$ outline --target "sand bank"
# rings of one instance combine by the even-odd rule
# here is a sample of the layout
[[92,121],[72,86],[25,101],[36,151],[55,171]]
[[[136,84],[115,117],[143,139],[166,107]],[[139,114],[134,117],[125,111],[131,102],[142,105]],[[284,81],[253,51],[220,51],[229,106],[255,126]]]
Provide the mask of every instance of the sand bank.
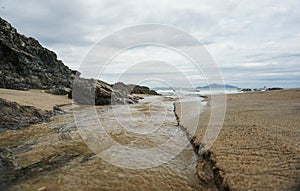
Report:
[[66,96],[61,96],[50,94],[43,91],[45,90],[34,90],[24,91],[18,90],[4,89],[0,89],[0,98],[2,98],[6,100],[11,102],[15,102],[21,105],[33,106],[39,109],[44,110],[52,111],[53,107],[53,106],[58,105],[69,104],[73,101]]
[[[300,89],[290,89],[288,90],[227,95],[227,110],[224,122],[223,127],[216,141],[209,151],[202,156],[203,160],[199,162],[198,166],[200,179],[208,184],[216,184],[220,189],[241,190],[300,190]],[[205,111],[201,114],[197,130],[192,141],[195,146],[199,146],[205,132],[210,116],[211,101],[208,99],[208,106]]]

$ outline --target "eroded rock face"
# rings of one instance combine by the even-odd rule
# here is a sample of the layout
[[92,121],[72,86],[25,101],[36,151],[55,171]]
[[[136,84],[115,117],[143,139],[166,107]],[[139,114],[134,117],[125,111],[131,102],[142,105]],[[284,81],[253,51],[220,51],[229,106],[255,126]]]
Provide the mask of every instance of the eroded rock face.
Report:
[[0,18],[0,88],[16,89],[21,90],[34,89],[38,89],[71,88],[74,71],[71,70],[60,61],[55,53],[41,46],[38,41],[32,38],[28,38],[18,33],[16,29],[11,26],[8,22]]

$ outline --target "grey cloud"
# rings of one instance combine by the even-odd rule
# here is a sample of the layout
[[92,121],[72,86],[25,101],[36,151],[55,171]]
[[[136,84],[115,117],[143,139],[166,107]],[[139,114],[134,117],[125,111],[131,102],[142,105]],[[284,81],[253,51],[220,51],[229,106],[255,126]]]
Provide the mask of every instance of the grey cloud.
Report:
[[[289,78],[291,71],[299,71],[300,55],[299,51],[300,41],[299,35],[300,29],[300,11],[300,2],[293,0],[282,1],[276,0],[272,1],[266,0],[252,1],[248,0],[242,1],[226,1],[222,2],[215,0],[205,3],[195,0],[166,2],[168,1],[127,1],[113,0],[109,1],[75,0],[57,1],[51,0],[47,1],[29,0],[24,1],[10,0],[1,0],[0,7],[6,7],[0,10],[0,16],[6,19],[16,27],[20,32],[38,39],[43,45],[52,49],[60,56],[67,65],[77,68],[87,52],[94,44],[112,32],[129,26],[147,23],[157,23],[175,26],[191,34],[201,41],[221,67],[226,80],[238,82],[242,84],[255,84],[268,79],[275,84],[276,78],[270,77],[257,79],[253,77],[258,73],[280,73],[285,77],[276,77],[280,83],[288,86],[288,83],[283,83],[284,79],[294,85],[296,81],[300,82],[300,77],[293,76],[293,80]],[[175,46],[183,46],[192,47],[196,44],[189,39],[182,38],[175,36],[169,41]],[[117,49],[127,44],[131,39],[120,36],[120,38],[110,42],[109,47]],[[149,39],[149,35],[157,39],[166,39],[166,36],[155,36],[155,28],[147,33],[140,34],[139,38]],[[252,68],[247,66],[251,62],[262,63],[261,67]],[[268,42],[275,42],[276,46],[262,46]],[[242,76],[250,76],[252,80],[247,80]],[[137,38],[133,33],[132,38]],[[267,65],[272,62],[277,64]],[[192,75],[192,71],[186,71]],[[232,75],[237,77],[231,79]]]
[[6,7],[2,14],[6,18],[23,33],[29,36],[33,36],[44,44],[49,45],[57,43],[62,43],[78,45],[82,45],[93,44],[93,42],[87,38],[92,33],[97,33],[98,26],[113,25],[123,21],[119,14],[123,14],[118,10],[127,7],[118,7],[114,8],[116,1],[107,2],[103,1],[98,1],[95,6],[87,4],[83,1],[77,0],[73,1],[69,0],[65,1],[40,1],[36,0],[20,1],[11,1],[5,0],[2,5]]

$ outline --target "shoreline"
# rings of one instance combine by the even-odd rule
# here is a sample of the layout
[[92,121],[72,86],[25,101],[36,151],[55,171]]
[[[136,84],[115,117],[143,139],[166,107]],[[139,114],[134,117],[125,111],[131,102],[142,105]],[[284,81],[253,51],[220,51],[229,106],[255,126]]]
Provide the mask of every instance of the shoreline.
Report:
[[[177,124],[186,135],[196,154],[198,159],[197,167],[197,176],[199,180],[199,184],[208,190],[248,190],[252,189],[259,190],[296,190],[300,188],[300,159],[296,156],[300,156],[300,89],[289,89],[284,90],[265,92],[256,92],[226,95],[227,99],[228,108],[222,130],[213,146],[206,152],[200,155],[198,155],[203,135],[210,116],[211,103],[209,96],[205,100],[207,103],[204,110],[199,113],[192,109],[198,104],[188,101],[177,107],[175,101],[173,109],[176,118]],[[22,130],[8,132],[1,134],[3,142],[2,148],[8,144],[6,152],[20,152],[17,147],[11,147],[11,144],[15,145],[19,142],[25,141],[28,135],[36,137],[40,134],[44,136],[50,135],[61,141],[68,141],[63,144],[66,148],[64,152],[70,153],[70,160],[76,156],[89,156],[93,155],[91,151],[79,141],[75,144],[81,145],[80,150],[73,152],[72,144],[69,144],[67,137],[74,133],[72,129],[76,128],[73,123],[62,122],[67,116],[62,115],[57,122],[63,124],[52,129],[44,128],[51,124],[49,123],[34,125]],[[21,148],[27,148],[23,151],[30,153],[31,146],[24,142]],[[16,154],[17,161],[25,164],[21,154]],[[55,160],[60,161],[65,161],[64,156],[57,156]],[[32,163],[41,160],[32,155]],[[199,123],[195,129],[191,128],[195,122]],[[186,120],[182,120],[182,114],[186,116]],[[53,119],[51,123],[56,123],[57,119]],[[14,136],[10,136],[11,132]],[[52,153],[48,153],[50,157]]]
[[[262,92],[256,92],[226,95],[227,99],[227,110],[224,122],[223,127],[215,143],[208,151],[201,155],[201,159],[198,164],[198,172],[200,179],[204,182],[214,183],[220,190],[248,190],[252,189],[259,190],[296,190],[300,188],[300,160],[296,158],[300,155],[300,120],[298,119],[300,115],[300,89],[287,89],[283,90]],[[196,132],[191,139],[192,145],[199,148],[209,120],[211,103],[207,97],[208,104],[205,110],[201,114]]]

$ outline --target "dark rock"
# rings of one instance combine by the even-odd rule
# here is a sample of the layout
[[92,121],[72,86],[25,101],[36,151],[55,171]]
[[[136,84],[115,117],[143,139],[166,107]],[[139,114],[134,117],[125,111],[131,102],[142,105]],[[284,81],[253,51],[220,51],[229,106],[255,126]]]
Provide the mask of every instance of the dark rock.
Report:
[[18,169],[19,168],[16,162],[15,163],[15,158],[12,151],[9,149],[4,147],[0,147],[0,172],[3,171],[13,171]]
[[151,90],[147,87],[134,85],[127,85],[121,82],[115,83],[113,86],[100,80],[90,79],[84,79],[76,76],[73,86],[73,90],[68,95],[69,98],[73,98],[77,103],[87,105],[97,105],[120,104],[130,104],[137,103],[140,97],[130,95],[134,93],[143,94],[159,95],[156,91]]
[[130,99],[130,94],[132,90],[133,89],[129,86],[121,82],[117,82],[112,86],[113,88],[112,97],[111,95],[112,104],[130,104],[137,103],[134,100]]
[[272,88],[267,88],[267,91],[282,90],[283,90],[283,88],[275,87]]
[[249,88],[245,88],[240,90],[243,92],[251,92],[253,90]]
[[144,86],[133,85],[129,85],[131,88],[132,89],[131,94],[142,94],[157,95],[161,95],[159,94],[155,91],[154,90],[150,90],[148,87]]
[[[71,88],[73,78],[76,72],[71,70],[60,61],[55,53],[41,46],[38,41],[32,38],[28,38],[18,33],[16,29],[11,26],[8,22],[0,18],[0,88],[16,89],[20,90],[37,89],[55,89],[59,87],[67,88]],[[65,94],[60,90],[51,90],[48,92],[52,92],[56,94]]]
[[60,108],[62,106],[60,105],[55,105],[53,108],[53,114],[56,115],[62,115],[68,113],[68,112]]
[[31,106],[22,106],[18,104],[13,102],[9,102],[5,100],[0,98],[0,133],[1,131],[10,130],[16,130],[21,129],[28,126],[28,125],[39,122],[48,120],[52,115],[52,111],[43,111],[35,108]]
[[111,103],[111,99],[112,87],[108,84],[102,81],[93,79],[86,79],[78,77],[75,78],[72,91],[68,95],[69,98],[73,98],[78,104],[93,105],[107,105]]
[[138,99],[132,99],[129,94],[142,94],[159,95],[158,93],[144,86],[129,85],[119,82],[113,85],[108,84],[100,80],[79,78],[80,73],[76,71],[73,71],[66,66],[61,61],[57,59],[57,55],[53,52],[41,46],[38,41],[30,37],[26,37],[18,33],[16,29],[11,26],[8,22],[0,18],[0,88],[16,89],[20,90],[37,89],[44,89],[49,93],[59,95],[68,95],[69,98],[73,98],[78,104],[93,104],[97,105],[118,104],[130,104],[135,103]]
[[0,147],[0,188],[3,183],[10,181],[13,179],[15,179],[15,176],[14,172],[19,169],[19,167],[15,160],[15,158],[13,152],[9,149],[4,147]]

